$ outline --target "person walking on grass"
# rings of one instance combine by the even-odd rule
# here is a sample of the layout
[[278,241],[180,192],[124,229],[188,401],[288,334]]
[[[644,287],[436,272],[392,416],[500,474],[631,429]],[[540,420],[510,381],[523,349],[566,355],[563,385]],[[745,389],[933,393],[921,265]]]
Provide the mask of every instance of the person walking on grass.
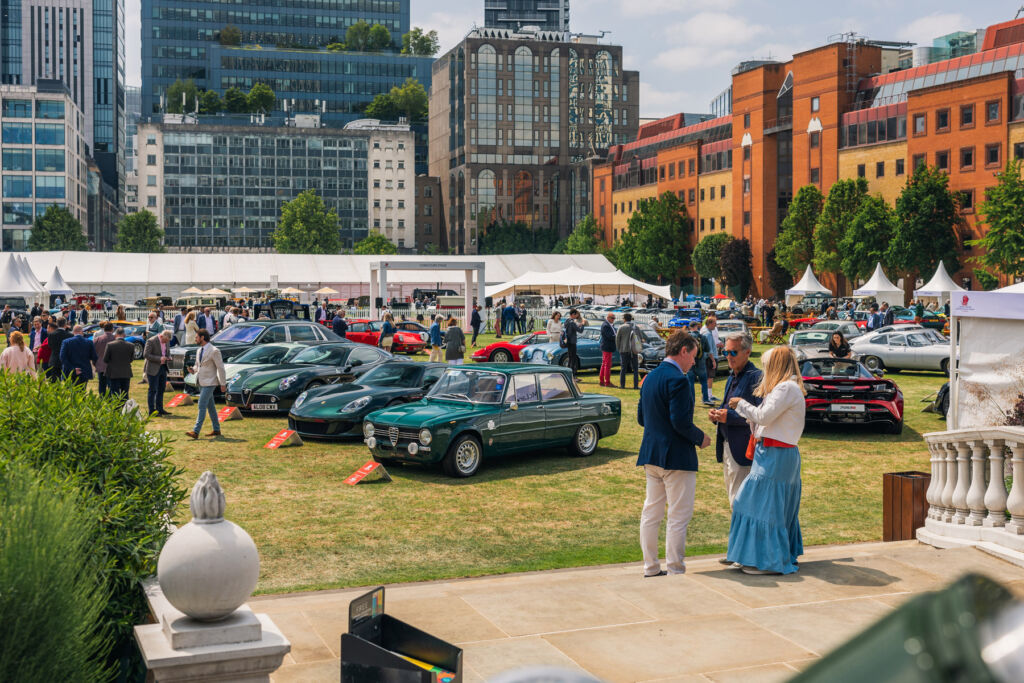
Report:
[[397,329],[394,323],[393,314],[389,312],[384,315],[379,340],[379,346],[386,351],[391,352],[393,347],[395,334]]
[[226,373],[220,350],[210,343],[210,335],[207,330],[203,329],[197,333],[197,342],[199,346],[196,363],[191,370],[195,374],[200,391],[198,403],[198,413],[194,428],[185,434],[193,439],[198,439],[206,414],[210,415],[212,430],[207,436],[215,438],[221,436],[221,431],[214,398],[216,388],[219,387],[222,393],[226,392]]
[[429,341],[431,348],[429,362],[442,362],[442,350],[443,334],[441,330],[441,325],[444,319],[442,315],[436,315],[432,324],[429,329]]
[[546,324],[546,330],[549,343],[558,343],[561,338],[563,327],[561,320],[561,313],[558,311],[554,311]]
[[615,314],[609,312],[601,326],[600,331],[600,349],[602,357],[602,361],[599,374],[599,386],[604,387],[611,387],[611,371],[613,360],[613,355],[616,350]]
[[23,373],[36,377],[35,362],[35,354],[27,347],[23,334],[17,330],[10,333],[10,344],[0,355],[0,371],[16,374]]
[[163,417],[171,414],[163,408],[163,398],[166,387],[168,367],[170,342],[172,335],[170,330],[165,329],[147,340],[144,350],[144,373],[147,377],[149,388],[147,393],[148,415],[156,413]]
[[125,340],[125,330],[119,326],[114,332],[114,340],[106,345],[103,355],[103,361],[106,366],[107,385],[109,394],[117,397],[122,405],[128,398],[130,381],[133,375],[132,366],[135,350],[134,345]]
[[639,382],[639,354],[636,349],[643,348],[639,333],[633,322],[633,317],[629,312],[623,315],[624,323],[619,328],[615,335],[615,346],[620,356],[620,372],[619,377],[620,389],[625,389],[626,377],[629,372],[633,372],[633,389],[637,389]]
[[470,326],[473,332],[471,344],[475,349],[478,336],[482,325],[482,321],[480,313],[480,308],[479,304],[474,304],[471,315]]
[[98,379],[98,394],[105,395],[108,391],[109,383],[106,372],[107,370],[107,364],[104,360],[105,352],[107,345],[115,339],[113,332],[114,328],[113,324],[106,320],[94,336],[92,341],[96,354],[97,358],[94,362],[95,369]]
[[74,326],[72,336],[61,345],[60,354],[60,360],[65,376],[70,376],[76,385],[85,385],[93,376],[93,363],[97,361],[97,353],[92,341],[84,337],[83,326],[79,324]]
[[445,336],[445,357],[449,365],[461,365],[464,363],[465,345],[465,335],[455,319],[451,319],[448,323],[448,327]]

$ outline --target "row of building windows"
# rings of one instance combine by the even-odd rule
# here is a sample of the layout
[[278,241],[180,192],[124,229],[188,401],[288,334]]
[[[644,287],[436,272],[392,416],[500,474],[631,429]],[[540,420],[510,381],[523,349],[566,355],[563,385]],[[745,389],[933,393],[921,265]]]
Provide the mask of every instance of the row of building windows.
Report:
[[[402,3],[398,0],[275,0],[274,5],[278,7],[283,7],[322,11],[355,12],[361,15],[366,13],[381,14],[393,14],[400,15],[402,11]],[[200,0],[204,4],[242,5],[251,4],[251,0]]]
[[[6,144],[33,144],[33,123],[11,123],[5,122],[2,126],[2,142]],[[35,143],[42,145],[65,145],[65,127],[61,124],[35,124]]]
[[398,19],[390,19],[384,16],[376,17],[298,12],[269,12],[250,10],[217,10],[161,6],[153,8],[153,20],[174,23],[204,23],[224,26],[230,24],[243,28],[250,25],[257,26],[277,26],[313,29],[319,31],[334,29],[339,30],[342,35],[350,26],[361,20],[370,20],[374,23],[382,24],[393,33],[402,30],[402,21]]
[[[3,174],[2,193],[4,198],[30,198],[34,196],[40,198],[65,198],[65,176],[24,176]],[[35,193],[33,196],[33,180],[35,185]]]
[[[33,118],[32,100],[8,98],[4,97],[2,106],[3,118]],[[46,119],[63,119],[65,114],[65,102],[61,100],[50,100],[36,99],[35,118]]]
[[[37,149],[33,155],[33,150],[18,148],[4,148],[2,156],[2,167],[4,171],[22,171],[63,172],[65,168],[65,153],[63,149]],[[33,156],[36,163],[33,168]]]
[[50,206],[55,206],[62,209],[65,206],[63,202],[36,202],[33,209],[33,202],[3,202],[3,225],[23,225],[27,226],[32,225],[34,218],[43,215]]
[[245,72],[260,71],[317,74],[343,75],[392,78],[416,78],[418,74],[416,61],[402,57],[393,57],[394,61],[386,61],[379,58],[369,61],[346,59],[343,53],[339,55],[324,53],[319,60],[311,57],[301,58],[239,56],[221,56],[221,69],[228,71],[241,71]]

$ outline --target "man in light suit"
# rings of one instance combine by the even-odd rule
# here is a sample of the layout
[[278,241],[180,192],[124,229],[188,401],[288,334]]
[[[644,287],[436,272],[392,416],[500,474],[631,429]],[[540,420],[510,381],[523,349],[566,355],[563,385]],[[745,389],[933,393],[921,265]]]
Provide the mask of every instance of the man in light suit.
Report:
[[219,386],[222,392],[226,392],[226,375],[221,353],[216,347],[211,344],[209,331],[201,328],[196,335],[199,347],[196,363],[192,370],[197,379],[197,384],[200,388],[200,394],[198,404],[198,415],[193,430],[185,433],[192,439],[197,439],[201,431],[206,412],[211,416],[212,431],[208,436],[219,437],[221,433],[214,399],[215,389]]
[[668,573],[677,574],[685,573],[685,547],[688,522],[692,519],[698,465],[696,449],[710,446],[710,438],[693,424],[693,390],[686,376],[695,361],[698,343],[688,332],[681,330],[674,333],[666,343],[666,359],[647,376],[641,388],[637,419],[644,429],[637,465],[644,467],[646,476],[646,498],[641,519],[640,531],[645,577],[661,576],[667,573],[661,569],[658,550],[659,531],[667,502],[666,557]]
[[144,368],[149,387],[147,392],[148,414],[156,413],[162,416],[171,415],[163,407],[163,396],[166,387],[170,344],[172,333],[170,329],[165,329],[158,334],[151,336],[145,344],[143,357],[145,361]]
[[93,364],[97,359],[97,354],[92,341],[84,337],[82,325],[76,325],[73,329],[73,335],[62,343],[60,350],[60,362],[65,376],[70,376],[76,385],[85,385],[93,376]]
[[130,381],[133,375],[132,370],[132,363],[134,359],[135,349],[134,345],[126,341],[124,329],[119,327],[114,331],[114,340],[106,345],[103,355],[103,361],[106,365],[105,373],[107,380],[108,391],[111,395],[118,396],[122,403],[128,399]]
[[173,320],[173,331],[178,345],[183,345],[185,338],[185,318],[188,312],[188,309],[183,307],[175,316]]

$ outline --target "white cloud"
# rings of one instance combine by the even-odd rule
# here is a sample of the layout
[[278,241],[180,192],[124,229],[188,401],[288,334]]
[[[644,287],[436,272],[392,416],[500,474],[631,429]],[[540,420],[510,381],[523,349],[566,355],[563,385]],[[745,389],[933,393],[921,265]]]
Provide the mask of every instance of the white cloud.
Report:
[[743,44],[764,32],[763,27],[749,23],[739,16],[718,12],[701,12],[684,21],[669,25],[663,32],[666,38],[672,42],[706,47],[710,51],[717,50],[726,45],[734,46]]
[[483,25],[482,18],[470,17],[464,14],[456,14],[445,12],[432,12],[426,15],[413,18],[412,25],[421,27],[425,30],[436,30],[439,36],[440,48],[439,54],[444,54],[462,40],[471,29],[475,19],[477,24]]
[[704,70],[710,67],[723,66],[731,66],[740,61],[740,52],[732,49],[725,49],[709,52],[706,47],[689,45],[670,49],[660,53],[651,62],[658,67],[678,72],[694,69]]
[[683,111],[688,112],[702,112],[706,110],[709,103],[703,100],[696,99],[690,92],[683,90],[661,90],[649,82],[642,80],[640,84],[640,116],[644,118],[659,118]]
[[973,22],[963,14],[957,13],[937,13],[918,18],[900,29],[899,39],[915,42],[921,45],[931,45],[934,38],[960,30],[971,30]]
[[732,8],[736,4],[736,0],[612,0],[623,15],[630,16],[640,16],[661,15],[684,12],[689,13],[700,10],[707,9],[723,10]]

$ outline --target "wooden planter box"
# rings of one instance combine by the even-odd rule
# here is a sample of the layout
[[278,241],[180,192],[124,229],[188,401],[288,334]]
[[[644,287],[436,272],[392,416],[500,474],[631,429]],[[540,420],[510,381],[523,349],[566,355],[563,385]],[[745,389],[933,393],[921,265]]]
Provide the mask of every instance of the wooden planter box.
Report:
[[923,527],[928,509],[928,504],[925,496],[930,483],[930,473],[913,472],[883,473],[883,542],[893,541],[914,540],[917,528]]

